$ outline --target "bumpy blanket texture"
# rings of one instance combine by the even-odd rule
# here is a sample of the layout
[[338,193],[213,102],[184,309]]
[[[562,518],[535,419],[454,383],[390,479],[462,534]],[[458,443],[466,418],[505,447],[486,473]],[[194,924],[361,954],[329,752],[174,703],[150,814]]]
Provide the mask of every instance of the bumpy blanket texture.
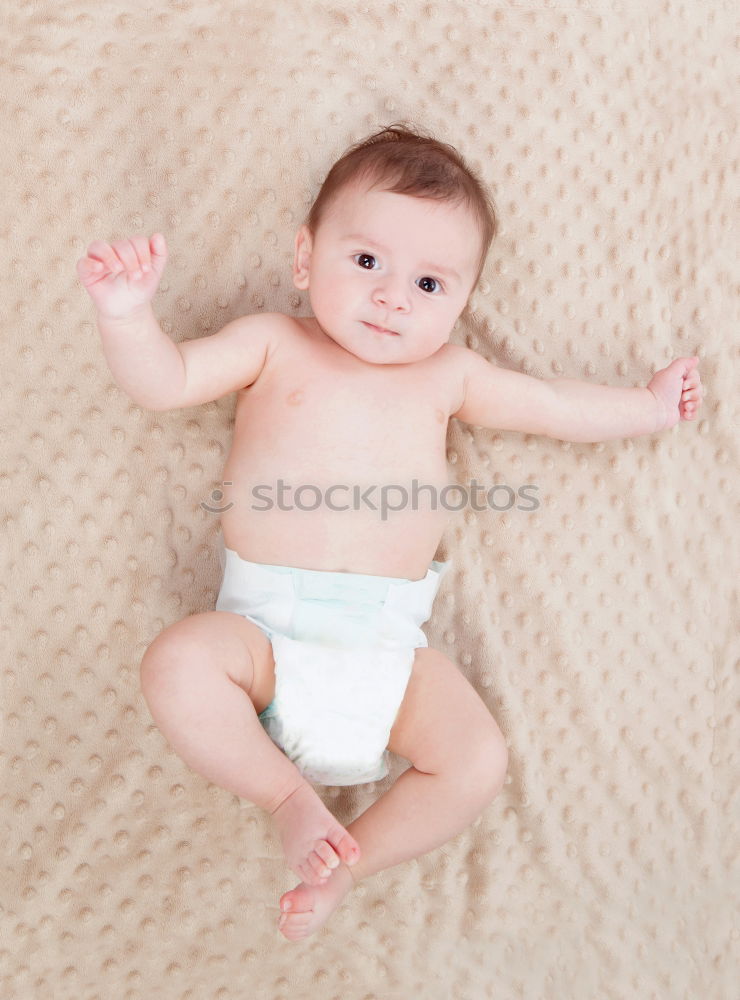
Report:
[[[729,2],[558,2],[308,2],[21,0],[4,8],[0,81],[2,140],[2,570],[3,688],[0,919],[0,995],[7,1000],[387,1000],[737,1000],[738,966],[737,463],[737,189],[738,177],[736,4]],[[175,341],[212,333],[239,314],[265,310],[307,315],[308,301],[290,282],[293,236],[328,167],[348,144],[395,120],[412,121],[457,146],[492,187],[502,229],[453,339],[518,372],[640,386],[674,357],[698,354],[707,397],[700,418],[662,434],[596,444],[578,444],[451,423],[447,451],[455,482],[537,486],[537,510],[463,510],[452,515],[437,558],[453,559],[426,634],[469,678],[499,721],[511,753],[506,788],[472,826],[442,848],[363,882],[315,937],[291,944],[276,929],[278,895],[296,883],[265,813],[188,771],[153,724],[137,678],[142,652],[162,628],[189,614],[213,608],[219,581],[217,518],[203,506],[220,482],[236,397],[172,413],[142,410],[117,387],[105,363],[90,301],[76,279],[75,262],[92,240],[163,231],[172,253],[153,308]],[[318,790],[346,824],[409,765],[394,757],[394,771],[379,785]]]

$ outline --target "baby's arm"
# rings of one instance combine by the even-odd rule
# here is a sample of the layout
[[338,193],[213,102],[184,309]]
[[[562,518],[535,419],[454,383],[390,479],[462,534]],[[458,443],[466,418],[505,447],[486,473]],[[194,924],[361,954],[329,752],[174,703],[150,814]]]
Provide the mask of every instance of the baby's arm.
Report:
[[77,262],[78,277],[97,308],[97,321],[106,360],[117,383],[133,401],[145,408],[159,410],[191,406],[215,399],[252,383],[259,375],[266,359],[273,329],[271,314],[256,314],[235,319],[214,335],[176,344],[162,331],[150,306],[163,272],[167,256],[166,242],[161,234],[155,234],[150,241],[142,236],[109,244],[98,240],[89,246],[87,256]]
[[570,379],[543,380],[495,366],[473,351],[462,349],[465,355],[460,355],[464,377],[464,402],[453,416],[474,425],[503,430],[516,430],[574,442],[596,442],[657,432],[673,426],[680,420],[694,419],[701,404],[702,386],[696,366],[698,358],[680,358],[655,374],[646,388],[614,387]]

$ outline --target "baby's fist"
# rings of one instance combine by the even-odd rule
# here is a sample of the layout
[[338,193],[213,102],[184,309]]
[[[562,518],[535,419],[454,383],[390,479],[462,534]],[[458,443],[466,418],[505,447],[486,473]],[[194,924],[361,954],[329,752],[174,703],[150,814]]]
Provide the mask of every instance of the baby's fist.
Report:
[[665,368],[657,372],[649,382],[648,387],[658,401],[660,409],[657,431],[674,427],[680,420],[695,420],[702,402],[703,388],[698,368],[699,356],[694,356],[689,358],[678,358]]
[[109,244],[102,241],[95,241],[88,247],[87,256],[77,261],[77,274],[101,315],[112,318],[121,318],[153,298],[163,273],[167,258],[167,248],[164,236],[156,232],[150,240],[145,236],[137,236]]

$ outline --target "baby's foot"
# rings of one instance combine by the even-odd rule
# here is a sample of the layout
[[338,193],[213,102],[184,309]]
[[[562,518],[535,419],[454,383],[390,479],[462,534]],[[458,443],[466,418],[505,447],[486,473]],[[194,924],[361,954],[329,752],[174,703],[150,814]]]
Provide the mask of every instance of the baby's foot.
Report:
[[[299,940],[309,936],[322,926],[344,897],[354,886],[353,876],[345,865],[340,865],[325,884],[318,886],[312,886],[302,883],[282,896],[280,902],[281,914],[278,924],[280,931],[288,940]],[[287,903],[291,909],[286,910]]]
[[312,787],[305,780],[272,814],[278,828],[286,860],[291,870],[310,886],[323,885],[342,861],[349,865],[355,864],[360,858],[359,846],[327,808]]

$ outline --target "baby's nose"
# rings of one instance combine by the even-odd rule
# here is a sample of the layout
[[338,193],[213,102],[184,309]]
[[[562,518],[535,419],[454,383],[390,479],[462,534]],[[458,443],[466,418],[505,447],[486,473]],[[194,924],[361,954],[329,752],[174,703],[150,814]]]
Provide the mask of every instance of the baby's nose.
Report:
[[394,311],[406,311],[409,307],[408,295],[399,286],[389,285],[385,285],[376,289],[374,297],[377,304],[384,306]]

